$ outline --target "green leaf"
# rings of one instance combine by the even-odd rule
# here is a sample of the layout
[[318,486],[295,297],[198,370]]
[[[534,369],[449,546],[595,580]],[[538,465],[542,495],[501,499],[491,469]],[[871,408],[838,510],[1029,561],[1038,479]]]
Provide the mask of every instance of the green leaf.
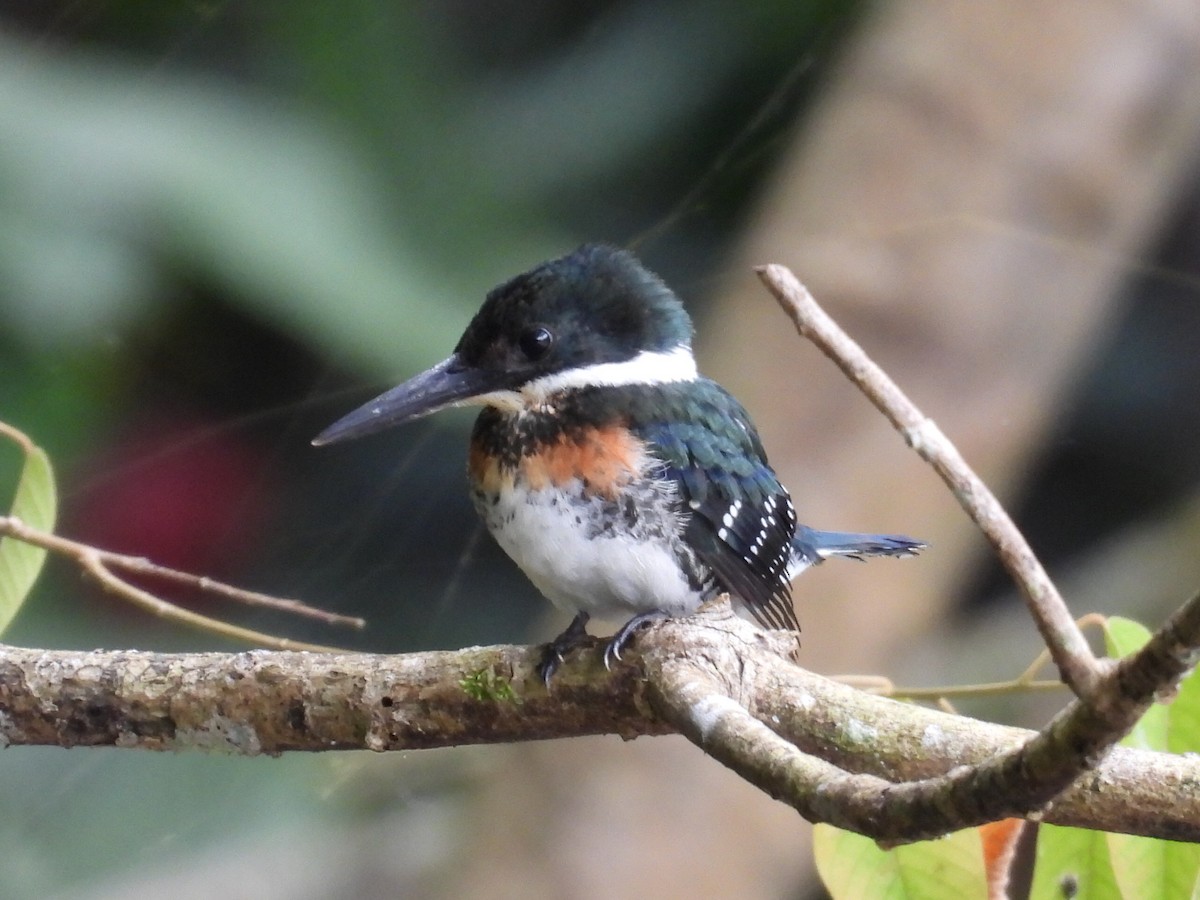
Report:
[[937,840],[919,842],[884,851],[872,839],[826,825],[816,825],[814,832],[814,851],[817,868],[826,888],[835,900],[854,900],[860,898],[891,900],[986,900],[988,894],[981,839],[977,829],[966,829]]
[[[1121,741],[1122,745],[1138,749],[1165,751],[1168,746],[1168,735],[1171,724],[1169,709],[1161,704],[1154,704],[1125,738]],[[1119,658],[1135,653],[1145,645],[1151,636],[1149,631],[1138,622],[1118,616],[1111,616],[1106,619],[1104,629],[1107,653],[1110,657]]]
[[1106,834],[1114,878],[1125,898],[1186,898],[1191,896],[1200,868],[1200,845],[1121,834]]
[[1151,635],[1148,629],[1139,622],[1120,616],[1110,616],[1105,619],[1104,630],[1107,653],[1114,658],[1119,658],[1140,650],[1147,642]]
[[1030,894],[1031,898],[1077,898],[1091,900],[1119,900],[1123,897],[1151,896],[1139,893],[1123,894],[1114,874],[1105,833],[1043,824],[1039,827],[1033,880]]
[[[1123,743],[1127,746],[1164,752],[1183,753],[1200,751],[1200,675],[1194,669],[1181,682],[1175,695],[1167,698],[1165,703],[1155,703]],[[1144,626],[1131,620],[1114,616],[1107,619],[1105,626],[1106,643],[1109,654],[1114,657],[1124,656],[1137,651],[1150,639],[1150,633]]]
[[1170,724],[1167,745],[1163,748],[1173,753],[1200,753],[1200,669],[1194,668],[1181,682],[1176,696],[1167,706]]
[[[44,451],[19,432],[0,423],[0,432],[22,446],[25,457],[10,513],[32,527],[47,531],[53,531],[56,514],[56,489],[51,463]],[[4,632],[17,613],[37,578],[47,551],[5,536],[0,541],[0,635]]]
[[[1110,834],[1105,837],[1115,879],[1125,897],[1167,898],[1192,896],[1200,868],[1200,845],[1188,844],[1120,834]],[[1176,696],[1167,704],[1155,703],[1122,744],[1147,750],[1182,753],[1200,749],[1200,681],[1194,671],[1183,680]],[[1150,639],[1150,632],[1139,623],[1120,617],[1110,617],[1105,624],[1106,646],[1111,657],[1124,656],[1139,650]]]

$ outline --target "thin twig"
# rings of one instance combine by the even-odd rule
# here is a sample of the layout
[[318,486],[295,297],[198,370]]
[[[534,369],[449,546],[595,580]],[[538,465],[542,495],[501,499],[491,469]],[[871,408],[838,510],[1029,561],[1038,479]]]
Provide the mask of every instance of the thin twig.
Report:
[[967,464],[948,438],[820,307],[791,271],[782,265],[766,265],[756,270],[762,281],[793,320],[800,334],[818,346],[899,430],[909,445],[935,470],[994,547],[1005,568],[1024,593],[1027,604],[1062,678],[1080,698],[1089,694],[1107,667],[1095,656],[1058,591],[1023,536],[993,494]]
[[0,434],[19,445],[26,456],[30,455],[34,450],[35,446],[28,436],[19,430],[0,420]]
[[340,625],[362,630],[366,623],[364,618],[341,614],[314,607],[298,600],[279,597],[236,587],[211,578],[177,570],[157,564],[143,557],[129,556],[102,550],[96,550],[105,565],[135,574],[177,583],[205,593],[219,596],[249,606],[262,607],[318,620],[330,625]]
[[917,688],[895,687],[886,692],[874,692],[880,695],[900,699],[933,701],[952,698],[968,698],[1009,695],[1022,692],[1038,692],[1063,690],[1065,686],[1061,680],[1046,680],[1032,681],[1019,678],[1005,681],[951,686],[938,686],[926,688]]
[[[982,684],[923,687],[909,687],[897,686],[888,676],[852,674],[830,676],[833,680],[879,696],[916,700],[941,702],[951,697],[966,697],[1000,695],[1024,692],[1037,692],[1061,689],[1065,684],[1061,681],[1037,680],[1036,675],[1049,660],[1049,651],[1043,646],[1032,662],[1013,679]],[[1088,613],[1076,620],[1078,626],[1082,629],[1105,626],[1106,617],[1098,613]]]
[[34,528],[13,516],[0,516],[0,533],[75,561],[86,574],[107,590],[158,616],[185,623],[219,635],[274,649],[337,652],[338,648],[292,640],[237,626],[176,606],[134,585],[114,573],[114,568],[184,584],[246,604],[269,607],[335,624],[344,624],[361,627],[362,620],[317,609],[297,601],[246,591],[203,577],[156,565],[144,559],[114,553]]
[[[1050,651],[1044,645],[1032,662],[1016,677],[1015,682],[1022,684],[1027,684],[1035,681],[1037,673],[1050,661]],[[1103,629],[1106,623],[1106,619],[1104,615],[1092,612],[1084,615],[1075,620],[1077,625],[1081,630],[1094,627]]]
[[120,578],[109,569],[102,558],[102,552],[89,550],[75,557],[84,572],[98,582],[102,587],[152,614],[198,628],[225,637],[278,650],[304,650],[316,652],[338,652],[337,648],[291,640],[241,627],[176,606]]

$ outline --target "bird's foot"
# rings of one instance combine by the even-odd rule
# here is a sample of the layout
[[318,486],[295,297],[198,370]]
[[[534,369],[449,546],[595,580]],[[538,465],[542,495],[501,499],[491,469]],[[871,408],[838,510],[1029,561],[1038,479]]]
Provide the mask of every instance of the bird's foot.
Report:
[[552,678],[565,659],[565,655],[586,642],[588,638],[586,627],[589,617],[587,613],[579,612],[565,630],[544,647],[541,659],[536,670],[548,689]]
[[670,616],[662,610],[653,610],[648,612],[636,615],[626,622],[610,639],[605,649],[603,658],[606,669],[611,669],[612,662],[621,660],[621,654],[637,630],[644,625]]

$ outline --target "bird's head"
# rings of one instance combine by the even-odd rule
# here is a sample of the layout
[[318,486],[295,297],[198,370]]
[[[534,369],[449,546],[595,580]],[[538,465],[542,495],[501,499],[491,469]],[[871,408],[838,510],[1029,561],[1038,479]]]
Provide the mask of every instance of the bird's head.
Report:
[[695,379],[696,369],[691,351],[692,323],[677,296],[627,251],[603,245],[585,245],[568,255],[542,264],[493,289],[446,360],[372,400],[327,428],[312,443],[320,445],[362,436],[456,405],[489,405],[516,411],[536,408],[560,391],[589,386],[661,383]]

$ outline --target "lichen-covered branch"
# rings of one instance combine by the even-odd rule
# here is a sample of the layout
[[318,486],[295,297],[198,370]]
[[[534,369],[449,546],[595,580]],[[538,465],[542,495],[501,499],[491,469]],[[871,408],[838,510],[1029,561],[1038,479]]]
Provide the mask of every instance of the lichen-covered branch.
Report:
[[256,650],[242,653],[163,654],[139,651],[53,651],[3,647],[0,651],[0,743],[63,746],[106,745],[154,750],[215,749],[249,755],[348,749],[393,750],[540,739],[602,733],[652,734],[670,731],[640,704],[634,669],[624,668],[607,678],[596,678],[591,665],[573,666],[557,680],[551,696],[532,673],[538,654],[524,647],[493,647],[389,656]]
[[[608,674],[595,647],[569,659],[548,693],[534,672],[536,648],[492,647],[394,656],[257,651],[237,654],[159,654],[136,651],[50,651],[0,648],[0,741],[10,745],[103,745],[160,750],[203,749],[248,754],[345,749],[394,750],[612,733],[628,738],[682,731],[716,758],[810,818],[842,824],[885,839],[912,839],[934,827],[931,818],[913,826],[912,810],[951,801],[935,828],[971,825],[999,787],[1015,789],[1046,774],[1037,768],[1013,773],[1013,783],[965,774],[984,771],[1045,737],[865,694],[800,669],[785,659],[793,646],[790,636],[760,632],[719,605],[687,620],[663,622],[641,634],[625,661]],[[1200,760],[1117,748],[1098,761],[1085,752],[1090,768],[1038,814],[1056,823],[1200,841]],[[1144,658],[1157,677],[1174,678],[1164,659],[1185,660],[1183,632],[1177,628]],[[1135,663],[1128,663],[1112,677],[1146,686]],[[1128,718],[1133,707],[1090,714]]]

